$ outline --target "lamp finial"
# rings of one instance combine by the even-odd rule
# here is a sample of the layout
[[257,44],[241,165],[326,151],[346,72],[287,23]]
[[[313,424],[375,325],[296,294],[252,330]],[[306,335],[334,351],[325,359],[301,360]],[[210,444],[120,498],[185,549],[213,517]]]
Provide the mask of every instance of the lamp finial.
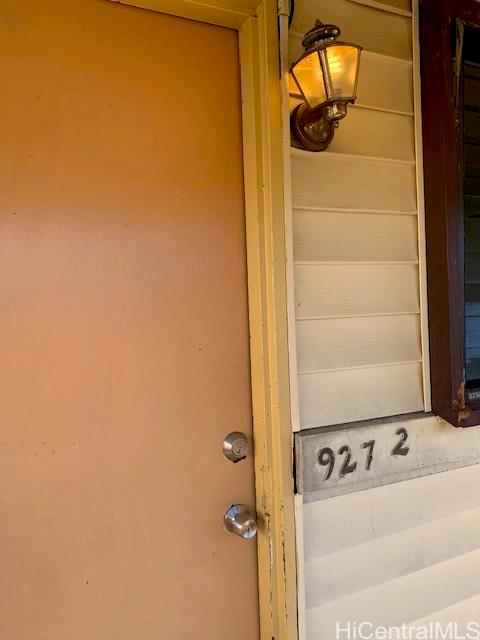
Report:
[[335,40],[340,36],[341,30],[338,26],[331,24],[324,24],[317,18],[313,28],[306,32],[302,41],[302,45],[306,51],[322,43]]

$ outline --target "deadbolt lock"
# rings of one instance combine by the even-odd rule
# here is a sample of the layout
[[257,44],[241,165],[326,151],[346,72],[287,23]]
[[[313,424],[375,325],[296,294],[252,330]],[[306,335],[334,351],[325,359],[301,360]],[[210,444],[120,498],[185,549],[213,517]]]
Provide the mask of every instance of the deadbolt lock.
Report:
[[257,532],[257,523],[255,518],[249,511],[245,505],[237,504],[239,505],[232,505],[225,514],[224,519],[225,526],[228,531],[237,535],[245,539],[251,539],[255,537]]
[[234,462],[238,462],[246,457],[248,452],[248,441],[246,435],[240,432],[233,432],[226,436],[223,442],[223,451],[226,458]]

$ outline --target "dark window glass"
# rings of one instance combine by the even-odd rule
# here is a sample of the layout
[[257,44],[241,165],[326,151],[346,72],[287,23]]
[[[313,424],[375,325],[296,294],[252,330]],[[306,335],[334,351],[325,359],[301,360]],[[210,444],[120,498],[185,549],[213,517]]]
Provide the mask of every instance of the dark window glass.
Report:
[[464,170],[463,180],[464,198],[464,242],[465,296],[465,368],[467,392],[470,399],[480,400],[480,29],[473,27],[465,27],[463,54],[463,128]]

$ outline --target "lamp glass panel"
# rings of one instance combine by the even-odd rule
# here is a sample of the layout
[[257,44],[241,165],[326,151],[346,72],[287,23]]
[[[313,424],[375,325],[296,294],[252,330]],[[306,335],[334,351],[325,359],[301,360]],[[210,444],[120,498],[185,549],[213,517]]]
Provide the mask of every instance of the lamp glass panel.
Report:
[[293,95],[296,96],[300,95],[300,90],[291,73],[288,76],[288,85],[289,95]]
[[324,78],[319,58],[318,53],[315,51],[300,60],[292,69],[292,73],[300,87],[309,107],[312,109],[316,108],[327,100]]
[[330,79],[329,98],[337,100],[356,97],[356,82],[360,51],[356,46],[338,44],[327,47],[325,53]]

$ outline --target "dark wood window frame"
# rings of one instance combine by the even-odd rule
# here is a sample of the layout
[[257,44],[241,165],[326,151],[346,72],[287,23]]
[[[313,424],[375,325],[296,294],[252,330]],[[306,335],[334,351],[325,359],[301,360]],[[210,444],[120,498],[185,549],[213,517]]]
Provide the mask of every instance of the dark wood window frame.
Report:
[[475,0],[421,0],[420,36],[421,62],[426,224],[427,266],[432,401],[433,411],[454,425],[465,427],[480,424],[480,400],[472,399],[466,390],[465,370],[464,291],[463,134],[463,112],[459,77],[454,60],[455,50],[455,30],[459,24],[465,23],[480,27],[480,3]]

